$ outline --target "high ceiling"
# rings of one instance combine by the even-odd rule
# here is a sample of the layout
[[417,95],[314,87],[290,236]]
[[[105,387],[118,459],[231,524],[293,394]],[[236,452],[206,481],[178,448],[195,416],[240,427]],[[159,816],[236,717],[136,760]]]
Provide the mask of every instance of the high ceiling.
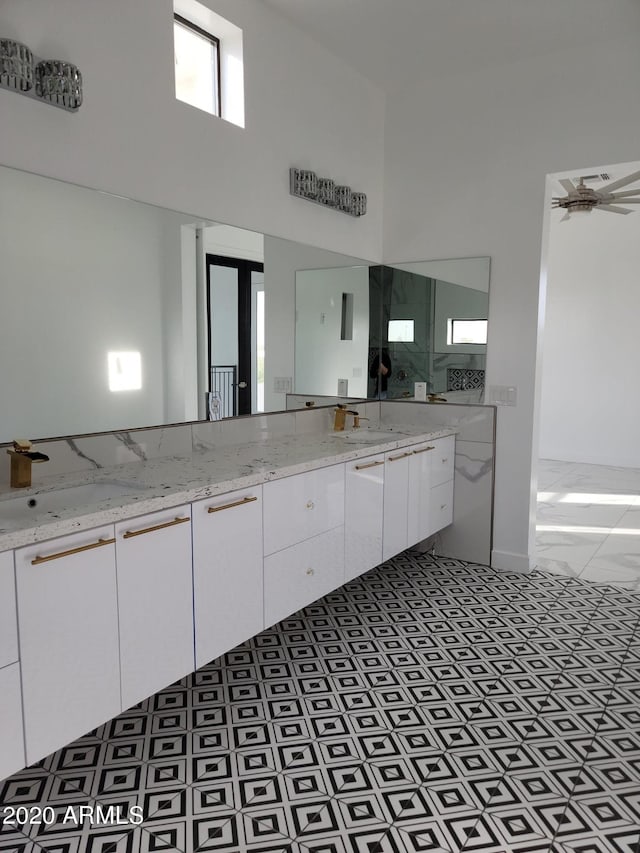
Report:
[[585,57],[608,42],[631,33],[640,34],[640,0],[263,0],[327,49],[388,93],[396,92],[418,79],[433,80],[456,73],[475,73],[485,68],[504,65],[522,59],[542,59],[550,53],[585,48]]

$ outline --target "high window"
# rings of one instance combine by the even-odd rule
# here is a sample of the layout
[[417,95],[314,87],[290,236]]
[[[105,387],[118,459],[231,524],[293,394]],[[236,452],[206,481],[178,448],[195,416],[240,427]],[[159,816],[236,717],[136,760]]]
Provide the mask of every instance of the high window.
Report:
[[220,40],[212,34],[207,32],[180,15],[174,13],[174,42],[176,98],[219,117],[220,114]]
[[174,0],[173,19],[176,99],[244,128],[243,34],[241,29],[196,0]]

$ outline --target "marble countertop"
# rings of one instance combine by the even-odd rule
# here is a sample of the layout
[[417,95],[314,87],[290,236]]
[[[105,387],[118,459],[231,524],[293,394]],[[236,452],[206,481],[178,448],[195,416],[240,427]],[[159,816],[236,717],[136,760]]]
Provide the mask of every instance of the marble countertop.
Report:
[[[81,474],[61,475],[43,479],[35,489],[0,489],[0,552],[108,524],[308,471],[399,448],[416,442],[455,434],[456,430],[449,428],[426,430],[423,426],[383,424],[378,429],[395,432],[395,436],[374,442],[366,439],[366,429],[347,438],[344,433],[299,433],[272,437],[242,444],[204,448],[187,456],[165,457],[115,466]],[[138,487],[135,493],[67,507],[53,512],[38,512],[13,520],[3,519],[3,500],[28,499],[50,491],[91,483],[131,483]]]

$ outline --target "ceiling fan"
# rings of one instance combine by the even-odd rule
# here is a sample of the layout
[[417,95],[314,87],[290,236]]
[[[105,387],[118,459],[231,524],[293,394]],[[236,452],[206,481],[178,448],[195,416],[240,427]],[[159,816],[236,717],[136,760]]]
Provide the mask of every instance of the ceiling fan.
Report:
[[619,179],[606,184],[598,190],[585,185],[585,181],[594,176],[579,177],[577,185],[567,178],[559,180],[560,185],[566,190],[567,195],[563,197],[553,197],[552,204],[553,209],[562,208],[567,212],[560,222],[569,218],[570,214],[577,211],[588,212],[595,209],[622,214],[627,214],[633,211],[618,205],[618,201],[624,204],[640,204],[640,188],[619,192],[613,192],[630,184],[634,181],[640,179],[640,171],[638,171]]

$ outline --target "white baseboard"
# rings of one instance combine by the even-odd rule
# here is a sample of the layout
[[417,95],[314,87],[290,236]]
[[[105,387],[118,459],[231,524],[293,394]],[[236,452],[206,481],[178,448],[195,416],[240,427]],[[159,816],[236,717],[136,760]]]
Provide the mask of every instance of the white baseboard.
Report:
[[496,550],[494,549],[491,555],[491,567],[501,571],[522,573],[525,574],[530,572],[534,568],[528,555]]

